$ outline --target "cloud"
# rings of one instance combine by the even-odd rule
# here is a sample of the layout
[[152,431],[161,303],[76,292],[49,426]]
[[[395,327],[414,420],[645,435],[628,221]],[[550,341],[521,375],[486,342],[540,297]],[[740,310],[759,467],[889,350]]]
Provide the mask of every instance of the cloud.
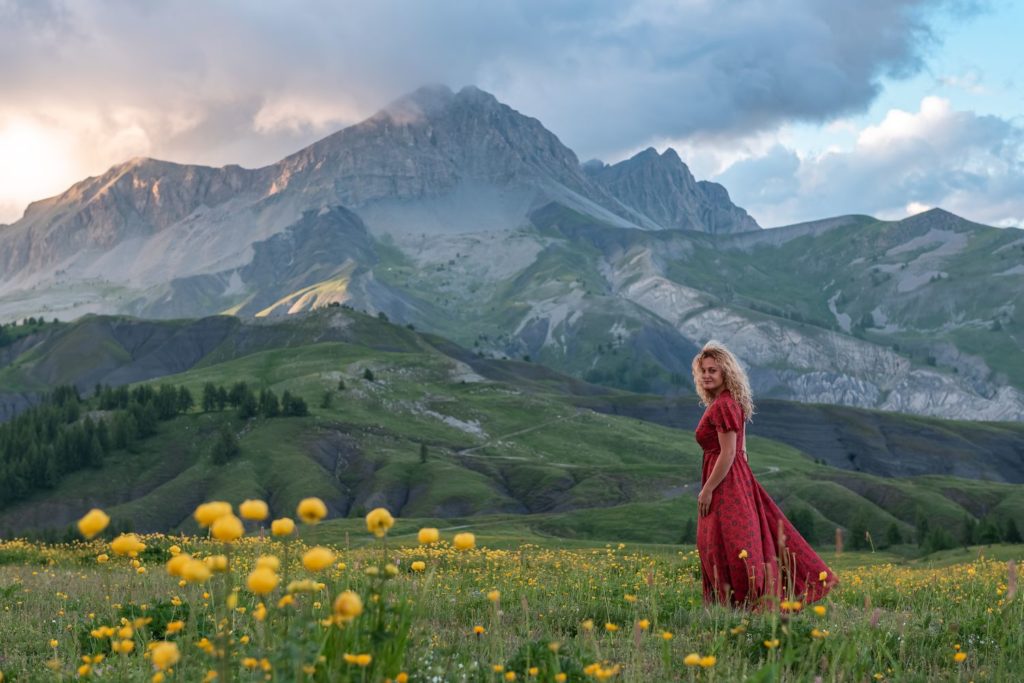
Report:
[[894,220],[936,205],[979,222],[1002,226],[1019,226],[1024,212],[1024,132],[1018,123],[998,117],[955,110],[948,101],[937,97],[925,97],[916,112],[890,110],[879,123],[861,129],[852,147],[804,156],[781,144],[766,153],[739,161],[714,178],[728,187],[734,199],[765,225],[778,225],[848,213],[866,213]]
[[929,24],[939,12],[977,10],[956,0],[767,0],[721,3],[704,0],[496,0],[468,5],[460,0],[347,2],[308,0],[300,2],[93,0],[0,0],[0,119],[18,117],[46,130],[82,138],[65,150],[76,177],[53,176],[52,192],[121,160],[116,153],[144,154],[178,161],[255,166],[270,163],[328,133],[366,117],[391,100],[425,83],[476,84],[544,123],[585,158],[643,146],[654,138],[699,140],[756,134],[788,121],[824,121],[864,110],[879,92],[881,78],[910,76],[921,69],[925,52],[935,44]]

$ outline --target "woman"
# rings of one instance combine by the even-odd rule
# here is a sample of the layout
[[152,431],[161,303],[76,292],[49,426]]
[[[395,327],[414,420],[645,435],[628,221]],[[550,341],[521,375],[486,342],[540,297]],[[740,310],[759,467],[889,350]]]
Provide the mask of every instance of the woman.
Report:
[[744,446],[744,424],[754,412],[749,380],[731,351],[715,341],[709,341],[693,360],[692,369],[697,392],[706,410],[696,429],[696,439],[704,451],[702,485],[698,498],[698,520],[697,545],[701,562],[705,603],[717,602],[754,609],[771,608],[784,600],[811,602],[821,599],[837,582],[837,578],[786,518],[751,473]]

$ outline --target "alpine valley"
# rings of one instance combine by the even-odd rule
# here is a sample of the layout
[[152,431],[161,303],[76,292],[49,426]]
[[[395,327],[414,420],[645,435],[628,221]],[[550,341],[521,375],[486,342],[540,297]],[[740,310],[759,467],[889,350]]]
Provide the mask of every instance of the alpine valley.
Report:
[[210,168],[137,158],[29,207],[20,221],[0,228],[0,323],[0,353],[0,531],[57,534],[92,505],[108,509],[120,529],[196,531],[191,512],[201,500],[261,497],[280,515],[308,494],[322,496],[336,519],[322,527],[328,537],[352,526],[369,507],[385,505],[408,524],[471,525],[520,540],[550,536],[677,543],[692,542],[701,463],[691,432],[701,413],[690,387],[689,361],[701,343],[715,337],[735,350],[750,370],[760,408],[748,440],[752,468],[809,539],[826,543],[836,527],[895,546],[914,536],[932,550],[954,541],[1011,539],[1024,518],[1024,322],[1024,232],[978,225],[937,209],[895,223],[851,215],[764,231],[718,184],[696,181],[676,152],[648,149],[621,163],[581,162],[553,133],[476,88],[425,87],[376,114],[264,169]]
[[[150,319],[198,318],[225,313],[247,319],[283,318],[340,303],[445,337],[485,358],[529,359],[590,383],[669,396],[688,392],[689,361],[700,344],[713,337],[733,348],[749,367],[757,396],[965,420],[1020,421],[1024,414],[1024,231],[981,226],[936,208],[895,223],[853,214],[764,231],[719,185],[696,180],[675,152],[649,149],[615,165],[581,161],[536,119],[524,116],[477,88],[426,87],[407,95],[375,115],[262,169],[212,168],[136,158],[29,207],[21,220],[0,228],[0,321],[36,316],[71,320],[92,312]],[[3,386],[8,413],[32,399],[32,386]],[[6,365],[43,337],[22,337],[0,350]]]

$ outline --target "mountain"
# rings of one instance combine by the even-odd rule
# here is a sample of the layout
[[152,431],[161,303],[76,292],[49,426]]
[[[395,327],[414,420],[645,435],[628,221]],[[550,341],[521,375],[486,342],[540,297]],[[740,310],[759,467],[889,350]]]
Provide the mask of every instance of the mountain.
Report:
[[709,337],[726,342],[747,363],[757,396],[977,420],[1024,420],[1024,320],[1024,238],[1021,231],[979,225],[937,209],[898,222],[848,216],[760,231],[745,212],[729,202],[724,188],[695,181],[675,152],[647,150],[614,166],[584,164],[536,119],[525,117],[481,90],[429,87],[402,98],[378,113],[264,169],[206,168],[137,159],[77,184],[61,196],[33,204],[23,219],[0,230],[0,321],[35,316],[68,320],[86,313],[115,313],[162,319],[219,314],[273,318],[342,303],[437,333],[489,357],[529,358],[588,381],[639,391],[672,395],[689,390],[689,359]]
[[[202,500],[265,499],[275,517],[287,513],[303,497],[315,494],[327,502],[334,525],[382,504],[415,526],[483,525],[514,530],[518,534],[680,543],[687,521],[695,517],[701,455],[691,432],[699,412],[693,396],[672,400],[590,385],[533,363],[483,358],[448,341],[339,306],[319,311],[269,319],[213,318],[159,322],[93,315],[73,324],[43,324],[20,338],[0,369],[0,386],[45,387],[50,382],[74,382],[91,394],[94,382],[129,382],[186,387],[199,404],[206,383],[232,388],[240,380],[257,392],[298,395],[309,405],[309,416],[240,418],[235,408],[193,408],[155,423],[152,434],[115,447],[113,437],[100,455],[75,469],[35,478],[23,452],[0,451],[0,478],[19,480],[21,492],[0,486],[0,535],[62,529],[94,505],[109,511],[118,529],[196,532],[191,513]],[[952,533],[967,520],[1024,521],[1021,424],[969,424],[871,411],[766,401],[749,429],[748,449],[755,474],[788,513],[802,508],[813,518],[812,540],[828,544],[836,527],[864,523],[879,540],[893,524],[908,539],[921,515]],[[217,463],[209,447],[224,427],[236,432],[242,453],[235,459]],[[91,402],[82,406],[80,415],[110,422],[118,434],[118,408]]]
[[743,209],[732,204],[726,189],[718,184],[705,181],[697,182],[674,150],[669,147],[661,156],[651,147],[628,159],[613,165],[605,165],[600,162],[589,162],[583,167],[586,173],[625,205],[635,207],[662,227],[680,230],[691,230],[713,234],[724,234],[759,230],[760,226]]

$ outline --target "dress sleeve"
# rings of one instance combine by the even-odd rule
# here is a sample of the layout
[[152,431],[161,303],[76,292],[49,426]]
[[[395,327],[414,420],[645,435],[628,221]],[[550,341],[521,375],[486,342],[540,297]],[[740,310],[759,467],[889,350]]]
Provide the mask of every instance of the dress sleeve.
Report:
[[718,432],[739,431],[743,423],[743,417],[742,410],[736,401],[728,396],[714,402],[711,420]]

